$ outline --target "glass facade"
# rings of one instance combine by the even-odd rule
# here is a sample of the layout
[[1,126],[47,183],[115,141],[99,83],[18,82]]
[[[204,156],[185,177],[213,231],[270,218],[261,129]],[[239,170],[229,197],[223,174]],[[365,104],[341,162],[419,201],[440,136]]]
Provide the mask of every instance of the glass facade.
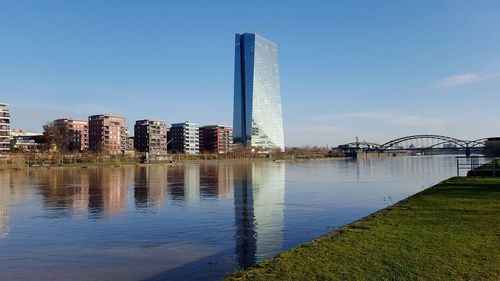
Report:
[[236,143],[269,149],[277,149],[284,150],[284,142],[281,103],[279,71],[277,48],[275,43],[256,34],[245,33],[235,35],[235,66],[234,89],[233,134],[235,144]]

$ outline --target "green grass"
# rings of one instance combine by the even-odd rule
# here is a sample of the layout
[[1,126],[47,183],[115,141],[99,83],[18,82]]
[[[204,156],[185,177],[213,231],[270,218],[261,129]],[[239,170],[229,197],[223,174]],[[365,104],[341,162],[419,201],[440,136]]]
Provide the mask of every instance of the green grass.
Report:
[[225,279],[230,280],[500,280],[500,179],[486,178],[453,178],[365,218],[345,226],[336,231],[285,252],[273,259],[246,271],[238,271]]

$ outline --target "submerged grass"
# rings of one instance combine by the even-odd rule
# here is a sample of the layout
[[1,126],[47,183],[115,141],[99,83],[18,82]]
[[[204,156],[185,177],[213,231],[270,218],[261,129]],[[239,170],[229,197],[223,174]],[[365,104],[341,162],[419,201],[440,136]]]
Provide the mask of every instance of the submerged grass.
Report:
[[500,280],[500,179],[486,178],[452,178],[365,218],[345,226],[336,231],[285,252],[273,259],[246,271],[239,271],[225,278],[229,280]]

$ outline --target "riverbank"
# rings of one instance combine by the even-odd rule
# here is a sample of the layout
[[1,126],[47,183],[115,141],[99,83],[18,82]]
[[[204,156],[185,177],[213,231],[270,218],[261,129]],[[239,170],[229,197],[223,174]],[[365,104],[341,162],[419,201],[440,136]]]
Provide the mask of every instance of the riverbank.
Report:
[[500,280],[500,243],[499,232],[500,210],[500,178],[452,178],[397,203],[360,220],[347,225],[333,232],[285,252],[272,259],[246,271],[237,272],[225,279],[229,280]]
[[90,167],[103,167],[110,166],[133,165],[141,166],[156,165],[173,165],[171,166],[186,164],[205,164],[228,163],[244,163],[253,162],[257,163],[266,162],[285,162],[308,161],[321,161],[342,160],[349,159],[345,157],[339,157],[297,158],[293,157],[285,158],[264,158],[260,157],[238,158],[222,158],[218,159],[208,157],[204,158],[200,157],[196,158],[179,159],[174,159],[170,161],[163,161],[153,162],[146,164],[139,161],[133,158],[127,157],[120,157],[116,156],[112,157],[96,157],[80,161],[55,159],[47,159],[40,160],[40,158],[35,161],[30,161],[25,159],[6,162],[8,161],[0,162],[0,170],[35,168],[52,168],[75,167],[85,168]]

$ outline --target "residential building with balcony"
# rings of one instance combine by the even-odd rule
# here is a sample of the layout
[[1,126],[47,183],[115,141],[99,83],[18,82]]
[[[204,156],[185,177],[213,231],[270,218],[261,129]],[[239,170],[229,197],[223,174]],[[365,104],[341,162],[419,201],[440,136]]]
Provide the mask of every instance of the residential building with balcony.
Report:
[[201,126],[199,130],[200,146],[200,151],[203,153],[211,153],[222,154],[230,152],[233,146],[233,133],[232,126],[218,125]]
[[130,151],[134,151],[135,149],[135,144],[134,146],[135,140],[134,142],[134,137],[128,137],[127,140],[126,150]]
[[88,122],[89,134],[89,147],[92,151],[108,153],[113,155],[122,154],[125,152],[127,144],[127,128],[125,124],[125,116],[120,116],[108,114],[102,114],[100,115],[95,115],[89,116]]
[[168,135],[169,149],[174,153],[197,154],[199,153],[199,128],[198,124],[192,123],[187,121],[183,123],[176,123],[171,125]]
[[46,139],[43,133],[38,132],[34,132],[28,131],[24,129],[20,129],[12,128],[11,131],[11,151],[20,152],[37,152],[41,150],[47,144]]
[[158,120],[151,120],[147,119],[145,120],[137,120],[134,126],[134,146],[137,151],[142,152],[147,152],[151,154],[158,155],[167,155],[167,145],[168,141],[167,134],[168,128],[167,130],[166,122]]
[[88,121],[75,119],[65,118],[67,119],[58,119],[53,121],[54,126],[66,127],[68,130],[71,138],[67,148],[68,151],[77,151],[81,152],[89,148],[89,134]]
[[11,140],[10,125],[10,113],[9,109],[8,104],[2,103],[0,103],[0,156],[5,155],[10,153]]

